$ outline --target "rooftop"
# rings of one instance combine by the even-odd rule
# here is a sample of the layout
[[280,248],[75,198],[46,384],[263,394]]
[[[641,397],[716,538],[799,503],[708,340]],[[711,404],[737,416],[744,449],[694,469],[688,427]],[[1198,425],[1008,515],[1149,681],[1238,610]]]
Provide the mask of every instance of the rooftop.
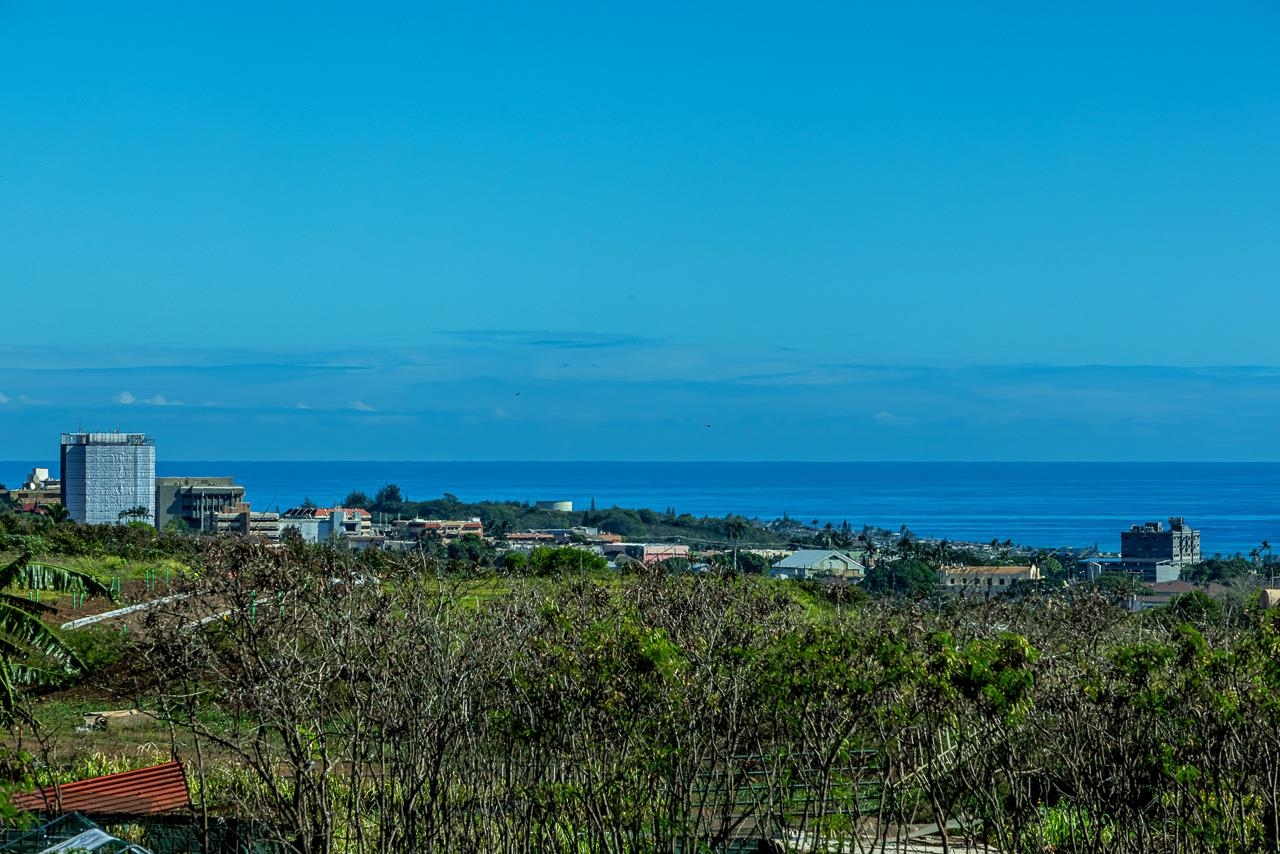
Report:
[[154,446],[154,441],[142,433],[102,432],[82,433],[64,433],[61,437],[62,446],[81,445],[113,445]]
[[45,788],[35,791],[12,796],[10,803],[19,810],[46,813],[80,812],[92,815],[135,816],[164,813],[190,806],[190,797],[181,763],[174,761],[168,763]]

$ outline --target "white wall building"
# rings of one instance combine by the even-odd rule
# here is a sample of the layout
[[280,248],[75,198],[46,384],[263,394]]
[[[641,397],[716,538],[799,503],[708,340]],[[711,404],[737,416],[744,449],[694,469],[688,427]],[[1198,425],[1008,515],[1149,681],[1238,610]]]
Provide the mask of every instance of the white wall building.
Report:
[[71,519],[83,524],[115,524],[135,519],[123,517],[123,513],[143,508],[148,515],[136,517],[137,521],[155,522],[155,443],[143,433],[63,433],[61,441],[61,497]]

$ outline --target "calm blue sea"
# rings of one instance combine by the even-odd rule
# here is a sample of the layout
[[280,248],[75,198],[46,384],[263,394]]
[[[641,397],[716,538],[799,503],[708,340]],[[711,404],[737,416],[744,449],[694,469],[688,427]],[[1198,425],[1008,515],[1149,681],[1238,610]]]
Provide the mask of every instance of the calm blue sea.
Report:
[[[246,487],[249,500],[259,509],[292,507],[308,497],[322,504],[337,501],[354,488],[373,494],[383,484],[397,483],[406,497],[422,501],[449,492],[463,499],[572,500],[577,508],[616,505],[712,515],[733,513],[769,520],[787,513],[798,520],[880,526],[896,531],[903,524],[921,536],[980,541],[996,538],[1034,546],[1094,546],[1110,552],[1119,548],[1119,532],[1133,523],[1182,515],[1201,532],[1205,554],[1247,552],[1265,539],[1280,546],[1280,463],[807,463],[459,462],[158,462],[158,475],[231,475]],[[33,466],[30,462],[0,462],[0,482],[16,486]]]

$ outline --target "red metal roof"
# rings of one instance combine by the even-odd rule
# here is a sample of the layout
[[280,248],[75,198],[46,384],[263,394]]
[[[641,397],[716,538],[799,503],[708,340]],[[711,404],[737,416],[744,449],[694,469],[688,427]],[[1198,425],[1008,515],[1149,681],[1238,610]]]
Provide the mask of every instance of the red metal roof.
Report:
[[181,763],[174,761],[160,765],[49,787],[11,797],[13,806],[20,810],[50,814],[80,812],[90,815],[149,815],[185,808],[190,805],[190,796]]

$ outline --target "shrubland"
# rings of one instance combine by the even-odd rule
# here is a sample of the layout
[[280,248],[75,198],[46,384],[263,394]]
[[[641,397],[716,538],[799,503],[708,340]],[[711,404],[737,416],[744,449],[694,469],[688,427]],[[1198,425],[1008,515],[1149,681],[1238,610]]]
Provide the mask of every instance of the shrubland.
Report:
[[[451,555],[355,553],[330,546],[265,547],[231,540],[205,540],[181,553],[189,571],[174,576],[168,593],[186,595],[150,609],[131,632],[68,635],[84,666],[76,692],[145,708],[154,722],[131,762],[175,754],[187,765],[202,827],[225,815],[253,819],[288,851],[715,851],[750,835],[810,847],[871,845],[924,823],[944,827],[948,845],[977,840],[1003,852],[1260,851],[1280,846],[1280,616],[1192,594],[1159,611],[1129,615],[1096,591],[1079,589],[1007,600],[970,602],[913,598],[907,557],[872,588],[777,582],[744,573],[611,572],[569,550],[547,550],[477,571],[470,542]],[[93,752],[76,751],[78,734],[44,732],[29,783],[72,778],[90,765],[121,767],[104,734],[92,735]],[[122,532],[102,551],[120,560],[125,548],[156,549]],[[75,719],[64,691],[36,699],[66,719]]]
[[1129,616],[1095,593],[972,603],[879,599],[731,574],[612,573],[567,562],[501,576],[502,595],[476,595],[499,581],[451,574],[423,556],[355,555],[336,549],[219,543],[204,556],[198,577],[183,581],[191,596],[152,610],[130,643],[128,672],[114,671],[114,690],[131,696],[164,723],[209,812],[258,819],[296,851],[710,851],[742,835],[837,845],[893,836],[908,826],[933,823],[1003,851],[1259,851],[1277,847],[1280,754],[1280,620],[1249,609],[1216,610],[1195,599],[1163,612]]

